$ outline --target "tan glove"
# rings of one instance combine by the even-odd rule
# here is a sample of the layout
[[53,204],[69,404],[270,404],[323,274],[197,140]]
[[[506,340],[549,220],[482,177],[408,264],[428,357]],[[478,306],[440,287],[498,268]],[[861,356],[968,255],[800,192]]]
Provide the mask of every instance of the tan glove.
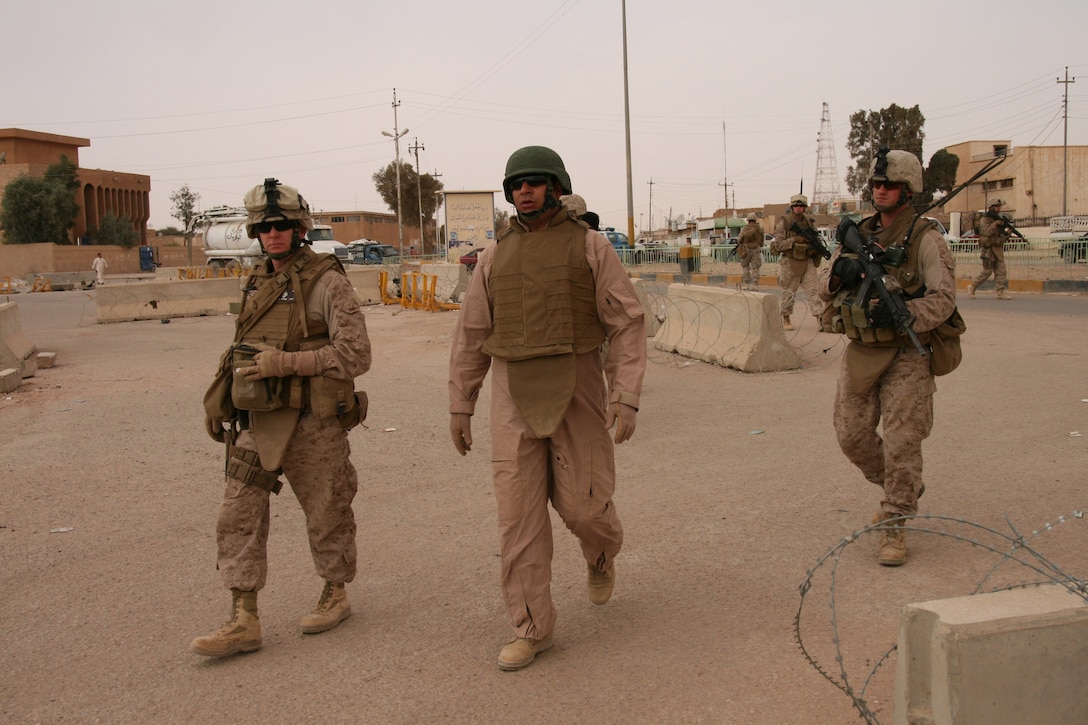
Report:
[[317,360],[316,351],[287,352],[273,349],[260,351],[253,359],[253,365],[244,369],[246,380],[253,381],[273,377],[285,377],[293,375],[306,376],[313,376],[317,374]]
[[472,445],[471,422],[471,415],[462,413],[451,413],[450,424],[450,431],[453,444],[456,450],[463,456],[470,450]]
[[630,438],[635,429],[637,409],[631,406],[618,402],[614,402],[608,405],[606,420],[606,429],[610,429],[616,424],[614,440],[616,444],[622,443]]
[[205,420],[206,429],[211,438],[217,442],[222,443],[224,442],[225,431],[223,426],[225,422],[223,419],[206,417]]

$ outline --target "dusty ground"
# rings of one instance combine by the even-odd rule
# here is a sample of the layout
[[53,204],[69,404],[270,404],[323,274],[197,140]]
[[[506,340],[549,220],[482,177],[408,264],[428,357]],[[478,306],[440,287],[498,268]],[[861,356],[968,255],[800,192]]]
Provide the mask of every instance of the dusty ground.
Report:
[[[898,571],[876,566],[871,535],[844,549],[833,583],[820,557],[868,522],[880,493],[845,462],[829,424],[842,340],[814,332],[811,321],[791,336],[808,364],[800,372],[748,375],[652,351],[636,436],[618,449],[618,506],[627,534],[613,601],[599,609],[587,601],[577,543],[557,522],[554,593],[560,612],[555,647],[522,673],[500,673],[493,660],[509,634],[499,590],[486,400],[475,420],[476,449],[462,460],[448,441],[445,384],[449,340],[456,314],[366,309],[375,354],[374,369],[362,379],[371,399],[370,419],[350,436],[361,483],[356,503],[361,567],[349,589],[355,615],[332,633],[303,637],[296,625],[318,594],[299,509],[288,489],[274,501],[269,584],[260,596],[265,648],[254,654],[214,662],[190,654],[188,642],[224,621],[230,601],[215,572],[214,520],[222,487],[222,450],[204,434],[200,398],[234,325],[230,316],[96,325],[93,291],[17,295],[24,332],[59,360],[0,401],[0,643],[0,720],[8,722],[279,722],[851,723],[858,719],[852,703],[805,660],[793,636],[802,582],[815,566],[802,617],[804,646],[835,675],[833,638],[837,633],[854,690],[896,638],[897,611],[903,603],[971,593],[997,559],[952,537],[911,533],[911,561]],[[1002,304],[989,295],[959,303],[969,326],[962,368],[938,383],[935,430],[925,449],[927,486],[921,509],[1009,532],[1006,516],[1025,535],[1084,507],[1088,438],[1068,435],[1088,431],[1088,296],[1022,296]],[[1076,518],[1031,541],[1068,572],[1084,578],[1088,522]],[[890,722],[894,654],[865,694],[881,722]],[[998,572],[1015,581],[1038,581],[1039,575],[1007,564]]]

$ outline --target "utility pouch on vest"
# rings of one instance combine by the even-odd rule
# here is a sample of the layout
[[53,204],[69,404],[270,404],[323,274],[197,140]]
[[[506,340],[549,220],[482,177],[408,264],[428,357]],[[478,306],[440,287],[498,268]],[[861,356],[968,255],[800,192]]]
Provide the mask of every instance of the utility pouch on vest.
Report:
[[231,391],[231,399],[238,409],[252,411],[272,411],[283,407],[282,392],[283,381],[279,378],[268,378],[252,381],[245,379],[245,370],[255,364],[254,359],[259,350],[249,345],[242,344],[232,347],[232,361],[233,377]]
[[962,359],[962,353],[960,337],[966,330],[966,325],[957,307],[948,319],[930,332],[929,344],[931,349],[930,368],[933,375],[938,376],[948,374],[958,367]]
[[792,247],[790,256],[794,259],[799,260],[806,260],[809,256],[809,248],[806,242],[794,243]]
[[237,447],[233,447],[228,460],[226,470],[228,476],[238,480],[247,485],[252,485],[269,492],[278,495],[282,485],[277,472],[266,471],[261,467],[259,455],[256,451]]
[[348,431],[360,424],[366,418],[368,406],[368,398],[365,391],[354,391],[355,405],[337,416],[340,423],[344,430]]
[[356,404],[353,381],[333,379],[325,376],[314,376],[308,378],[309,388],[309,403],[312,414],[319,418],[323,419],[341,415],[350,411]]

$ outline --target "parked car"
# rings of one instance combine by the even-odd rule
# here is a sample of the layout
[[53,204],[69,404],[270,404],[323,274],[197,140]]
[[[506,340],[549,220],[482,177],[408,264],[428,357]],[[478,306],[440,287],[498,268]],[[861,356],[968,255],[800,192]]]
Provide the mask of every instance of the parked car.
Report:
[[399,253],[393,246],[367,240],[350,243],[342,250],[337,248],[336,253],[341,260],[349,263],[370,265],[375,264],[399,264]]
[[459,259],[459,263],[466,266],[469,272],[471,272],[475,269],[478,259],[478,249],[474,249],[469,252],[460,256]]
[[1088,235],[1079,239],[1062,241],[1059,246],[1059,254],[1063,261],[1067,263],[1088,262]]

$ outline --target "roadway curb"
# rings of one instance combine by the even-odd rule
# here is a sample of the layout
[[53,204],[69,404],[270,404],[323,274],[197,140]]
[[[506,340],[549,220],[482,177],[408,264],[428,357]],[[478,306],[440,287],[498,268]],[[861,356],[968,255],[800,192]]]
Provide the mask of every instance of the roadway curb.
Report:
[[[711,275],[695,273],[647,273],[631,272],[630,277],[644,281],[665,284],[679,283],[684,284],[723,286],[740,284],[740,275]],[[1088,280],[1057,279],[1053,280],[1009,280],[1009,288],[1010,292],[1027,293],[1059,293],[1088,294]],[[777,277],[761,277],[760,287],[777,287]],[[992,280],[987,280],[977,290],[982,291],[991,291],[995,288]],[[957,284],[958,291],[965,291],[970,279],[958,279]]]

